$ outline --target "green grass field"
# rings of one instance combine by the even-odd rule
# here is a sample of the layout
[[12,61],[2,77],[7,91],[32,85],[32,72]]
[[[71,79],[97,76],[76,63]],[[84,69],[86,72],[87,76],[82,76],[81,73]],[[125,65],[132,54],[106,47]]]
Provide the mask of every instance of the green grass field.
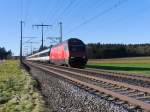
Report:
[[36,81],[32,80],[32,79],[29,74],[28,74],[19,67],[19,62],[17,61],[5,61],[4,63],[0,64],[0,112],[44,112],[44,103],[42,99],[42,96],[35,90],[34,86],[37,84]]
[[142,74],[150,76],[150,57],[135,57],[133,58],[124,58],[108,59],[92,59],[88,61],[87,67],[94,68],[99,68],[109,70],[121,71],[125,72],[138,74]]

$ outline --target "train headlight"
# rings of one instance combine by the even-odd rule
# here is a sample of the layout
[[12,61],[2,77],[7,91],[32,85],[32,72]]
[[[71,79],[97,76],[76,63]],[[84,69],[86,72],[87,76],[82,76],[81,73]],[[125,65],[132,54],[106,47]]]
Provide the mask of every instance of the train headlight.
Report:
[[85,59],[87,57],[85,56],[81,57]]
[[72,59],[75,57],[70,57]]

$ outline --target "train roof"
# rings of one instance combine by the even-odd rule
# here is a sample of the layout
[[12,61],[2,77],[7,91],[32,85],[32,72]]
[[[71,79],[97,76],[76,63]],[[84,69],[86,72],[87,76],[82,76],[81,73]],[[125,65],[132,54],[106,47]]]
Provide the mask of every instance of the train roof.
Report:
[[83,41],[77,38],[70,38],[66,40],[53,46],[53,47],[58,46],[65,43],[68,43],[68,41],[77,40],[78,40],[82,42]]
[[50,50],[50,48],[48,48],[46,49],[36,53],[29,56],[26,56],[29,58],[33,56],[34,56],[47,52],[51,51]]

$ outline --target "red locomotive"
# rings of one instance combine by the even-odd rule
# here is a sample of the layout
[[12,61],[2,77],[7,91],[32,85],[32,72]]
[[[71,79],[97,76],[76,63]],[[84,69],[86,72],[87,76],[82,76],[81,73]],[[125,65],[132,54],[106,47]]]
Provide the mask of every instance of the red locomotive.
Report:
[[54,46],[50,48],[34,54],[27,57],[26,59],[28,60],[37,61],[48,62],[59,65],[65,65],[78,68],[84,68],[87,62],[86,47],[84,43],[79,39],[75,38],[71,38],[67,40]]

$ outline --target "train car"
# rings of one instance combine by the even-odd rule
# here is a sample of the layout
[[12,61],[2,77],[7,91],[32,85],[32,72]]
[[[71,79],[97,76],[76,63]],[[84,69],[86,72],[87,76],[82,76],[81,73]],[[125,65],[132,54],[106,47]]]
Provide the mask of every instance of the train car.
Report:
[[53,46],[50,48],[34,54],[27,57],[26,60],[35,61],[47,62],[59,65],[64,65],[72,67],[80,68],[84,68],[87,62],[87,57],[85,44],[79,39],[75,38],[71,38],[67,40],[54,46]]
[[84,43],[79,39],[75,38],[71,38],[65,41],[64,42],[52,47],[51,49],[50,56],[50,61],[53,63],[61,65],[67,65],[73,67],[77,67],[82,68],[86,65],[87,61],[86,47]]
[[26,60],[30,61],[34,61],[45,62],[49,62],[49,58],[50,48],[46,49],[42,51],[36,53],[26,57]]

